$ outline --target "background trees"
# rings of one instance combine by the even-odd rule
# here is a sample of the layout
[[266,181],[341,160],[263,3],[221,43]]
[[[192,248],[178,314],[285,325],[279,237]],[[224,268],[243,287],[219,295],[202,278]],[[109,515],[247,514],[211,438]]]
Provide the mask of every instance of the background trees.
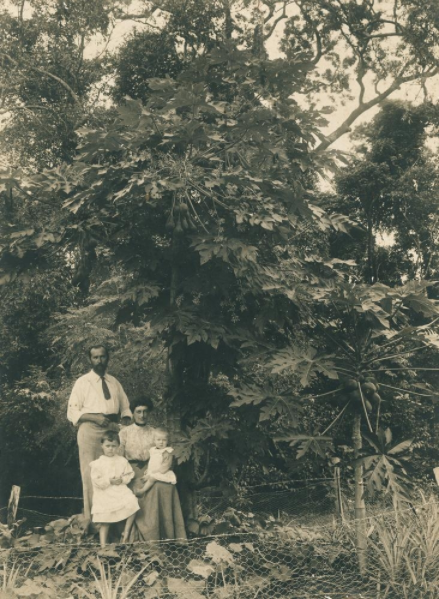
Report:
[[386,102],[378,115],[357,133],[362,144],[357,158],[349,171],[341,172],[337,180],[337,195],[334,199],[338,210],[355,217],[364,229],[364,234],[352,242],[345,238],[335,250],[339,256],[355,254],[358,262],[364,264],[364,276],[366,281],[401,282],[407,277],[434,278],[437,226],[435,214],[437,210],[436,169],[434,152],[426,145],[428,133],[436,127],[436,108],[430,104],[415,106],[400,102]]
[[[362,115],[407,82],[419,81],[425,88],[437,70],[434,50],[437,32],[433,3],[373,7],[371,2],[185,2],[84,5],[76,0],[69,3],[25,4],[1,17],[9,25],[0,54],[4,80],[2,105],[6,120],[1,139],[11,167],[2,176],[1,327],[5,331],[2,424],[5,429],[17,418],[25,425],[30,405],[45,416],[38,468],[47,469],[47,448],[60,446],[52,431],[60,431],[64,453],[55,452],[50,472],[63,471],[67,455],[74,452],[74,436],[62,418],[72,379],[85,368],[79,357],[90,342],[105,341],[114,349],[113,368],[131,395],[149,391],[174,428],[182,432],[178,455],[188,469],[184,477],[195,488],[213,479],[242,480],[252,464],[288,468],[276,439],[302,434],[301,423],[315,417],[317,430],[325,430],[335,416],[348,417],[349,409],[329,402],[320,410],[308,395],[330,393],[350,379],[366,384],[363,360],[381,359],[382,342],[397,347],[396,367],[408,367],[419,348],[435,346],[436,303],[425,285],[401,286],[410,278],[432,278],[436,268],[435,167],[425,141],[435,124],[435,106],[413,107],[390,102],[359,135],[364,147],[345,171],[339,171],[334,195],[322,194],[317,182],[347,159],[327,149]],[[346,100],[354,107],[342,124],[326,135],[326,114]],[[16,458],[26,462],[37,455],[34,444],[18,449],[10,435],[7,454],[12,478]],[[366,401],[357,387],[356,429],[365,432],[372,426]],[[138,27],[112,52],[111,29],[132,20]],[[379,415],[388,426],[399,408],[389,399]],[[376,249],[379,234],[394,236],[394,247]],[[335,351],[341,371],[320,356]],[[320,447],[319,435],[311,432],[303,442]],[[406,375],[394,385],[403,391],[410,385]],[[36,433],[30,425],[22,434],[33,440]],[[28,472],[21,483],[36,485]],[[273,49],[278,32],[282,54]],[[358,106],[349,96],[358,90]],[[325,461],[331,437],[321,453]]]

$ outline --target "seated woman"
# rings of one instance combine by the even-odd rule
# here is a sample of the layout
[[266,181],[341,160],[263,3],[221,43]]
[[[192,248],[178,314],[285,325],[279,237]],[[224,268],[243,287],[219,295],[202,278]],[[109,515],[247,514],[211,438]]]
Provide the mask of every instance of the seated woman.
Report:
[[131,407],[133,415],[133,423],[126,427],[121,428],[119,433],[120,441],[120,455],[124,456],[130,463],[134,471],[135,475],[134,481],[132,486],[134,491],[141,484],[141,479],[146,472],[150,456],[150,449],[154,444],[154,427],[147,425],[148,415],[152,410],[153,406],[152,401],[146,397],[142,397],[135,400]]
[[[140,508],[136,515],[131,531],[129,541],[143,541],[171,539],[186,539],[185,527],[178,494],[175,484],[169,484],[168,482],[156,481],[152,488],[138,499]],[[151,449],[154,445],[154,429],[147,425],[148,414],[152,409],[153,405],[149,398],[139,398],[132,407],[133,417],[133,424],[120,430],[121,448],[121,454],[127,458],[133,469],[135,476],[131,484],[132,489],[137,495],[147,480],[147,472]]]

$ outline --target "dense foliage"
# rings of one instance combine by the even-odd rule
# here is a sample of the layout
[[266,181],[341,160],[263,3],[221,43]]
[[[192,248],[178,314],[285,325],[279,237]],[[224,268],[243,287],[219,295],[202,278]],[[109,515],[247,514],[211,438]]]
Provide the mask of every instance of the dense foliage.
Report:
[[[388,487],[403,496],[404,454],[412,444],[424,450],[426,426],[418,421],[430,410],[435,381],[424,377],[422,367],[435,367],[437,305],[433,285],[437,264],[435,165],[425,140],[435,132],[436,112],[432,104],[417,106],[388,102],[371,124],[357,132],[362,145],[352,160],[328,148],[361,116],[407,82],[419,81],[427,94],[428,80],[436,74],[437,9],[434,2],[396,4],[391,13],[368,2],[190,2],[140,3],[133,14],[128,3],[89,4],[74,0],[49,5],[31,2],[16,14],[4,9],[0,64],[6,83],[2,93],[5,123],[0,140],[10,160],[2,176],[0,278],[2,285],[2,402],[0,410],[6,480],[38,491],[43,487],[78,489],[78,479],[66,474],[76,470],[74,433],[63,417],[72,380],[85,370],[84,351],[91,342],[105,342],[113,349],[112,370],[131,396],[150,393],[157,406],[156,420],[166,418],[174,431],[182,477],[194,489],[220,480],[226,486],[283,472],[331,474],[331,464],[342,463],[346,473],[352,466],[352,426],[363,434],[370,452],[356,442],[356,461],[366,468],[371,493]],[[358,86],[358,105],[334,131],[325,135],[326,115],[349,98]],[[138,24],[115,53],[108,50],[111,28],[131,19]],[[337,171],[334,194],[320,193],[318,181]],[[282,25],[281,51],[274,56],[266,51]],[[377,246],[381,234],[396,239],[394,246]],[[374,79],[376,95],[366,96],[365,82]]]

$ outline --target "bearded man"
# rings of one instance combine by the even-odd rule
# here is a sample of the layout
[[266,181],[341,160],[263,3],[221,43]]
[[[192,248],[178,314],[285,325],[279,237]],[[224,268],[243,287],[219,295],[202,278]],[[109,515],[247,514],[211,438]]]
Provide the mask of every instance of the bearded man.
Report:
[[67,417],[70,422],[78,427],[77,437],[84,504],[84,515],[87,520],[91,520],[92,497],[93,493],[90,475],[90,463],[102,455],[101,442],[102,434],[108,430],[119,430],[118,423],[121,417],[123,425],[130,424],[132,415],[127,397],[121,385],[116,378],[106,373],[109,360],[109,349],[103,345],[96,345],[89,348],[89,359],[92,370],[78,379],[75,383],[68,404]]

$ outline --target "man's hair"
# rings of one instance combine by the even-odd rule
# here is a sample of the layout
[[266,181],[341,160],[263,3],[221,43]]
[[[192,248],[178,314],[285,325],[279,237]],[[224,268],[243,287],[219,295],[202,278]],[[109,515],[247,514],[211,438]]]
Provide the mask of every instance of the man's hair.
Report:
[[147,407],[148,411],[152,411],[154,409],[154,405],[152,401],[149,397],[145,396],[139,396],[132,401],[130,405],[131,410],[133,413],[135,409],[142,406]]
[[107,431],[102,435],[101,440],[101,444],[105,442],[106,441],[115,442],[119,445],[120,445],[120,441],[118,433],[115,431]]
[[111,357],[110,356],[110,353],[108,348],[106,345],[102,344],[97,344],[90,346],[88,350],[88,355],[90,359],[92,350],[97,349],[104,349],[106,353],[107,358]]

